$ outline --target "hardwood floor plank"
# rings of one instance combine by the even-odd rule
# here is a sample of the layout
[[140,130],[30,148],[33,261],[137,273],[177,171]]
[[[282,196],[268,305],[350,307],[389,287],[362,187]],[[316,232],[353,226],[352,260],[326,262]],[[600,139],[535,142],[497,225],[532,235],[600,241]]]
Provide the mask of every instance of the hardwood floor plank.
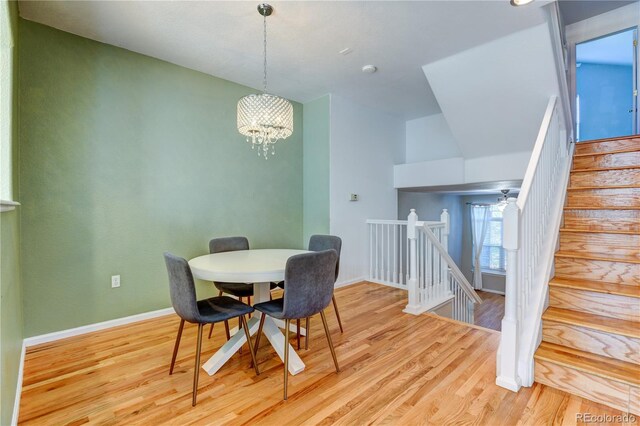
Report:
[[[511,425],[525,418],[530,424],[550,424],[574,415],[584,401],[536,383],[516,394],[495,385],[495,355],[500,337],[498,332],[440,318],[431,314],[415,316],[402,313],[408,297],[405,291],[367,282],[336,290],[346,332],[341,334],[331,308],[327,315],[342,372],[336,374],[319,317],[312,318],[310,349],[298,351],[306,365],[305,371],[289,379],[289,401],[282,401],[283,367],[272,348],[264,340],[257,356],[262,375],[256,376],[250,365],[249,351],[234,356],[214,377],[201,373],[197,407],[191,407],[191,391],[196,333],[196,327],[191,325],[185,328],[173,376],[168,375],[169,363],[179,320],[174,316],[163,317],[28,348],[19,420],[21,425],[95,424],[108,425],[213,424],[227,425],[248,424],[264,425],[325,424],[464,424]],[[223,327],[215,328],[212,338],[203,342],[203,360],[212,355],[225,340]],[[606,407],[594,408],[594,414],[619,413]],[[552,410],[539,405],[552,403]]]

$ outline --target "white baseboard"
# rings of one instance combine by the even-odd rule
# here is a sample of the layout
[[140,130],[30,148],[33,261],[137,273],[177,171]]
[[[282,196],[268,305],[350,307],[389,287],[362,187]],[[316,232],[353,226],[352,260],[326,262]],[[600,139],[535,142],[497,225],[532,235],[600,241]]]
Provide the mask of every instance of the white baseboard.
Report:
[[23,381],[24,365],[26,350],[26,346],[23,340],[20,359],[19,364],[18,373],[14,403],[11,422],[11,426],[16,426],[18,421],[20,404],[22,385]]
[[399,284],[386,281],[373,279],[369,278],[370,279],[366,279],[366,281],[377,284],[383,285],[394,288],[407,291],[407,285],[405,284]]
[[502,295],[504,296],[505,294],[506,293],[498,290],[497,290],[482,288],[484,289],[476,289],[476,290],[485,292],[497,294]]
[[158,310],[106,321],[87,325],[74,328],[31,337],[24,339],[24,343],[26,347],[37,345],[75,336],[119,326],[154,318],[171,314],[175,312],[173,308],[166,308]]
[[334,289],[335,288],[345,287],[351,285],[364,281],[366,281],[365,277],[359,277],[354,279],[338,282],[334,285]]

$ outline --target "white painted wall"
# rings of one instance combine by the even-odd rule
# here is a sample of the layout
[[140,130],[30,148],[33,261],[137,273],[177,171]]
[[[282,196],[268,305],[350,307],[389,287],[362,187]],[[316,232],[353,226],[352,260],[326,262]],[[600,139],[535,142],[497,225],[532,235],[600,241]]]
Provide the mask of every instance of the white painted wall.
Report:
[[[330,233],[341,237],[343,242],[338,283],[361,279],[366,275],[368,260],[366,219],[395,219],[397,212],[397,196],[393,181],[393,165],[404,161],[405,121],[372,108],[359,105],[342,97],[331,95],[330,182]],[[359,194],[359,201],[355,202],[348,201],[351,193]]]
[[455,139],[443,114],[435,114],[433,115],[419,118],[412,120],[406,121],[406,163],[409,163],[443,159],[461,156],[461,152]]
[[482,157],[466,159],[460,157],[440,160],[426,161],[415,163],[401,164],[394,166],[394,187],[398,189],[407,188],[417,188],[434,186],[455,185],[470,183],[523,180],[532,151],[527,151]]
[[549,98],[559,93],[553,50],[549,28],[545,23],[454,55],[424,66],[423,71],[434,93],[463,157],[467,159],[517,152],[531,151]]
[[531,151],[514,152],[483,157],[473,158],[465,160],[465,183],[486,182],[515,180],[519,180],[523,179],[531,156]]
[[462,157],[448,159],[418,162],[401,164],[394,166],[394,188],[411,188],[427,186],[434,186],[465,183],[464,178],[464,173],[465,161]]

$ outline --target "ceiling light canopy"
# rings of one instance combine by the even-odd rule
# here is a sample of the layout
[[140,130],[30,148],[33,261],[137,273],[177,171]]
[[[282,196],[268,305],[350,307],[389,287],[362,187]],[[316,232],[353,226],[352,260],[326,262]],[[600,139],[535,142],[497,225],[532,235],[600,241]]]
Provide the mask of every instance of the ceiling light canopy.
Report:
[[522,6],[533,2],[535,0],[510,0],[510,4],[513,6]]
[[237,105],[237,127],[239,132],[246,137],[247,142],[252,143],[252,149],[258,148],[258,154],[266,159],[271,155],[275,154],[275,143],[279,140],[288,138],[293,132],[293,105],[286,99],[267,93],[267,46],[266,17],[272,14],[273,8],[268,3],[258,4],[258,11],[263,17],[263,41],[264,57],[263,90],[261,94],[251,94],[240,99]]

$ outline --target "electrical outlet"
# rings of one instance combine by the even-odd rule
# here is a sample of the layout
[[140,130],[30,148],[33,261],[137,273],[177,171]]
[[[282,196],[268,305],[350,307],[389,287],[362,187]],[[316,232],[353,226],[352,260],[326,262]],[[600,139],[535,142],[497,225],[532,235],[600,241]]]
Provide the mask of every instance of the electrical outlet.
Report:
[[349,201],[358,201],[358,194],[350,194]]
[[111,277],[111,286],[112,288],[116,288],[120,287],[120,275],[115,275]]

